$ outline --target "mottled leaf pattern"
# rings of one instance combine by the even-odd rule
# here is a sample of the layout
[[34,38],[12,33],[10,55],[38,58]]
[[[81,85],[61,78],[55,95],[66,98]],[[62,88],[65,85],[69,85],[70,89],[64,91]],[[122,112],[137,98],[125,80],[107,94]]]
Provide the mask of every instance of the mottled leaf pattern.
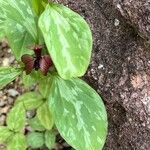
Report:
[[51,130],[54,124],[53,118],[51,113],[49,109],[48,110],[48,105],[46,101],[42,106],[38,108],[37,112],[37,116],[41,123],[47,130]]
[[44,131],[45,129],[41,124],[37,116],[29,120],[28,121],[29,124],[32,129],[32,130],[39,131]]
[[35,41],[36,39],[37,41],[37,32],[36,21],[36,17],[33,11],[32,12],[31,3],[29,0],[1,0],[0,3],[0,7],[1,11],[3,11],[2,15],[6,20],[10,19],[8,20],[12,20],[17,23],[18,23],[26,29],[26,31],[28,31]]
[[26,150],[26,146],[27,148],[26,144],[26,140],[25,136],[21,133],[17,133],[13,136],[12,137],[8,143],[7,146],[7,150]]
[[34,43],[35,43],[34,39],[30,35],[24,28],[24,27],[17,23],[13,21],[9,21],[11,20],[5,22],[7,23],[7,24],[5,28],[6,28],[6,29],[5,33],[8,40],[10,46],[14,55],[17,60],[20,60],[22,55],[27,54],[33,54],[33,51],[27,48]]
[[8,114],[6,121],[7,125],[10,130],[17,131],[21,131],[25,125],[25,117],[26,119],[25,109],[23,103],[18,104],[20,105],[15,105],[10,111]]
[[26,110],[30,110],[37,109],[41,104],[42,106],[43,101],[41,95],[39,93],[35,92],[30,92],[26,93],[18,97],[15,104],[16,104],[17,107],[17,104],[20,105],[20,103],[24,103],[23,104]]
[[13,134],[7,127],[1,126],[0,127],[0,144],[2,144],[7,141],[9,137]]
[[0,40],[2,40],[3,39],[5,35],[3,31],[2,30],[4,30],[0,28],[0,32],[1,30],[0,34]]
[[33,78],[31,74],[30,75],[26,75],[25,71],[22,76],[22,81],[24,85],[26,88],[30,87],[36,83],[35,79]]
[[72,77],[76,77],[84,75],[86,71],[90,61],[92,46],[92,37],[90,29],[88,25],[82,17],[68,8],[62,5],[58,4],[49,4],[51,5],[47,5],[46,9],[41,16],[39,20],[39,26],[42,32],[48,49],[57,70],[60,76],[65,79],[68,79]]
[[65,140],[72,146],[76,149],[79,150],[100,150],[102,149],[106,139],[107,131],[107,116],[104,104],[103,104],[102,100],[96,92],[89,86],[83,81],[79,79],[65,80],[64,80],[59,77],[55,77],[52,84],[50,96],[49,94],[49,101],[50,109],[52,110],[55,120],[54,120],[57,127],[60,133]]
[[[33,85],[35,85],[39,82],[39,78],[41,78],[40,73],[39,72],[34,70],[35,71],[30,72],[32,73],[28,75],[26,75],[25,71],[22,76],[23,83],[25,87],[29,87]],[[41,81],[41,80],[40,79],[40,81]]]
[[22,73],[22,69],[18,68],[6,67],[0,67],[0,89],[1,89],[16,78],[18,76]]
[[4,39],[5,33],[5,25],[6,27],[5,23],[5,19],[1,16],[3,16],[3,11],[1,9],[0,14],[0,41],[3,37]]
[[18,61],[20,58],[23,54],[32,54],[32,51],[28,49],[28,46],[36,42],[37,40],[37,28],[36,23],[37,19],[35,14],[33,13],[30,2],[29,0],[23,1],[25,0],[1,0],[0,3],[0,10],[1,8],[0,17],[0,32],[3,32],[3,36],[4,35],[7,37],[8,41],[13,53]]
[[27,137],[27,142],[28,146],[31,146],[33,148],[38,148],[42,146],[43,146],[44,142],[44,135],[45,134],[36,132],[32,132],[28,134]]
[[44,8],[45,2],[49,2],[46,0],[32,0],[32,4],[33,8],[37,15],[39,15],[43,12],[45,7]]
[[52,149],[55,143],[56,136],[55,135],[52,131],[48,131],[48,129],[45,133],[45,144],[48,148],[50,150]]
[[50,93],[51,86],[53,77],[50,75],[48,75],[48,76],[41,79],[40,82],[39,86],[39,90],[41,94],[44,98],[47,98]]

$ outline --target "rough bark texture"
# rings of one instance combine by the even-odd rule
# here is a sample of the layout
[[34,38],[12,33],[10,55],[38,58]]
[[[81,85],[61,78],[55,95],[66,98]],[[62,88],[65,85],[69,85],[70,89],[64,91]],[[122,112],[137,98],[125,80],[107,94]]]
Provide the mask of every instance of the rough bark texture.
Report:
[[[79,13],[84,16],[89,23],[93,32],[94,41],[93,54],[90,66],[88,71],[84,78],[85,80],[101,94],[107,107],[109,122],[109,131],[108,138],[106,143],[105,150],[148,150],[150,147],[150,46],[143,39],[139,37],[137,32],[129,25],[126,22],[120,14],[115,8],[113,4],[112,0],[58,0],[58,2],[61,2]],[[135,21],[139,29],[144,35],[149,36],[149,28],[140,23],[143,22],[135,17]],[[126,19],[132,20],[132,15]],[[120,4],[123,10],[124,5]],[[145,12],[145,18],[148,14]],[[128,8],[132,10],[132,6]],[[145,11],[145,8],[141,9]]]
[[137,29],[142,37],[150,39],[150,0],[113,0],[116,7],[127,20]]

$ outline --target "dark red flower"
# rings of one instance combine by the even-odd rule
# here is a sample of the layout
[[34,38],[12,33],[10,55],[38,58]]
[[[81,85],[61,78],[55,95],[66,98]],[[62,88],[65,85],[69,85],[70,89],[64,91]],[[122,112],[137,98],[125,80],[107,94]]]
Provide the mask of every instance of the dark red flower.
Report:
[[34,50],[35,56],[36,57],[32,57],[31,55],[26,54],[21,57],[22,62],[24,63],[25,67],[26,74],[30,74],[34,68],[36,71],[39,70],[43,73],[42,74],[46,76],[49,70],[49,69],[52,65],[52,61],[49,55],[43,55],[43,56],[41,55],[43,46],[37,45],[35,46],[33,47],[35,48],[30,48]]
[[41,57],[43,58],[40,59],[40,71],[44,74],[42,75],[47,75],[48,71],[52,64],[52,61],[49,55],[45,55]]
[[26,54],[22,56],[21,59],[25,66],[25,70],[27,75],[31,73],[34,67],[34,58],[31,56],[27,54]]

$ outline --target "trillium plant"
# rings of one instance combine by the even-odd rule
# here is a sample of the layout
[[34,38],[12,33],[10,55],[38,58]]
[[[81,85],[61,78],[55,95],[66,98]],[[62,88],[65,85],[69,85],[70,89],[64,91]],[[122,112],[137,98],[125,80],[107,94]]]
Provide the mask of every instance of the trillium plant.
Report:
[[[67,143],[77,150],[101,150],[103,147],[106,139],[107,131],[107,114],[102,100],[95,90],[79,78],[84,75],[90,62],[92,47],[92,35],[89,27],[85,20],[80,15],[68,8],[60,4],[47,1],[48,0],[0,0],[0,37],[6,37],[18,64],[13,67],[0,67],[0,90],[9,83],[16,79],[19,75],[22,79],[23,83],[27,88],[36,85],[35,90],[17,97],[13,107],[8,113],[5,126],[0,126],[0,143],[6,144],[8,150],[25,150],[30,147],[33,148],[38,148],[45,146],[50,150],[54,147],[56,136],[59,132],[61,136],[65,139]],[[34,117],[27,117],[27,112],[31,111],[35,112]]]

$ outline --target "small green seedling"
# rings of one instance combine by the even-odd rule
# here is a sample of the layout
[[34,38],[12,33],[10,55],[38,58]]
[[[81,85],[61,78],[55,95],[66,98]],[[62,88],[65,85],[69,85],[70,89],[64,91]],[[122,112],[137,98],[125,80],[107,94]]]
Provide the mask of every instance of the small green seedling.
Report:
[[[7,115],[6,126],[0,126],[0,143],[6,144],[8,150],[25,150],[29,147],[34,148],[38,148],[45,145],[48,149],[52,149],[55,143],[56,135],[58,130],[62,137],[76,150],[101,150],[103,147],[106,139],[107,131],[107,114],[102,100],[98,94],[88,85],[85,82],[78,78],[84,75],[90,62],[92,47],[92,35],[89,27],[85,20],[81,16],[70,9],[60,4],[49,2],[46,0],[0,0],[0,37],[6,37],[12,50],[13,54],[18,62],[18,65],[14,67],[0,67],[0,89],[1,89],[19,76],[22,77],[24,85],[29,87],[35,84],[37,87],[35,91],[26,93],[18,97],[15,102],[13,107]],[[26,112],[35,110],[35,116],[32,118],[26,118]]]

